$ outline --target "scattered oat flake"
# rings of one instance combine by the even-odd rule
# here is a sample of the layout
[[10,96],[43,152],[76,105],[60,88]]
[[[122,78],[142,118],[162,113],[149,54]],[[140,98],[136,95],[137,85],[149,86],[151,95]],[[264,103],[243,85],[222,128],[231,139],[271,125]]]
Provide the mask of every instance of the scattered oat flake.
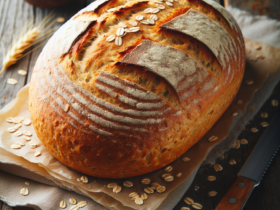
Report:
[[173,167],[171,166],[169,166],[164,169],[167,173],[168,172],[172,171]]
[[14,127],[11,127],[6,130],[11,133],[12,133],[16,131],[18,129]]
[[264,59],[266,57],[261,54],[257,55],[256,57],[257,61],[259,59]]
[[158,186],[156,189],[157,192],[160,193],[164,192],[166,189],[166,187],[164,186]]
[[18,118],[14,118],[14,123],[17,124],[23,122],[25,118],[21,117],[16,117]]
[[213,197],[217,195],[217,192],[215,191],[212,191],[208,192],[208,195],[211,197]]
[[268,117],[268,113],[264,112],[262,113],[261,114],[262,119],[263,118],[267,118]]
[[137,195],[133,197],[132,196],[131,200],[135,201],[136,198],[141,196]]
[[168,174],[170,173],[166,173],[162,175],[162,178],[164,178],[172,175]]
[[122,184],[126,187],[132,187],[133,185],[134,184],[130,181],[126,181]]
[[148,25],[150,24],[147,20],[146,20],[139,21],[143,24]]
[[155,21],[151,19],[147,19],[146,21],[150,24],[152,25],[155,24]]
[[154,191],[151,187],[148,187],[144,188],[144,190],[147,194],[151,194],[155,192]]
[[144,13],[152,13],[153,12],[153,8],[148,8],[144,10]]
[[215,181],[216,179],[216,177],[214,176],[208,176],[207,179],[209,181]]
[[159,20],[158,19],[157,15],[153,14],[150,16],[150,20],[151,19],[155,21]]
[[208,140],[209,142],[213,142],[219,139],[218,138],[217,136],[211,136]]
[[9,78],[7,81],[8,84],[14,85],[18,83],[18,81],[17,80],[13,78]]
[[142,15],[138,15],[140,16],[136,16],[136,20],[140,21],[144,19],[144,16]]
[[76,205],[79,206],[81,208],[87,205],[87,202],[85,201],[81,201]]
[[192,207],[195,209],[202,209],[204,207],[202,205],[198,203],[194,203],[193,205],[192,203]]
[[224,170],[223,169],[223,167],[219,164],[215,164],[214,167],[214,169],[216,172]]
[[272,100],[271,102],[272,106],[276,106],[274,107],[278,106],[278,101],[276,100]]
[[21,142],[15,142],[18,144],[22,146],[25,146],[25,143]]
[[129,194],[129,198],[130,196],[131,198],[137,196],[139,194],[135,192],[133,192]]
[[142,201],[143,200],[147,200],[148,196],[146,193],[145,193],[141,194]]
[[187,196],[184,200],[187,204],[191,205],[195,203],[194,202],[193,199],[192,199],[188,197]]
[[61,23],[65,22],[65,18],[61,17],[58,17],[56,20],[56,22]]
[[7,119],[6,117],[6,121],[10,123],[13,123],[13,118],[12,117],[8,117]]
[[190,208],[186,207],[181,207],[181,210],[190,210]]
[[246,139],[242,139],[241,138],[240,143],[244,145],[249,143],[248,142]]
[[136,27],[137,26],[137,22],[135,21],[129,21],[129,23],[131,26]]
[[29,126],[31,124],[31,120],[29,119],[25,119],[23,122],[23,123],[25,126]]
[[179,178],[182,176],[182,173],[180,172],[176,174],[176,177]]
[[18,74],[23,76],[27,75],[27,71],[23,70],[18,70]]
[[229,164],[231,165],[235,165],[236,163],[235,159],[230,159]]
[[28,130],[24,130],[23,133],[25,136],[31,137],[32,135],[33,134],[29,131]]
[[174,5],[170,2],[166,2],[166,5],[171,6],[172,6]]
[[71,207],[70,210],[78,210],[80,207],[76,205],[75,205]]
[[117,183],[109,183],[107,186],[107,188],[113,188],[118,185],[117,184]]
[[121,22],[117,25],[124,28],[128,27],[127,26],[125,23]]
[[126,30],[128,33],[132,33],[137,32],[140,30],[140,27],[133,27],[129,28]]
[[159,183],[155,182],[154,181],[151,185],[151,188],[154,189],[155,189],[159,186],[161,186]]
[[123,35],[125,31],[123,27],[121,27],[117,29],[116,34],[118,36],[122,36]]
[[251,105],[249,108],[248,106],[248,111],[253,111],[254,109],[253,105],[252,107]]
[[237,116],[238,114],[238,112],[234,112],[233,115],[233,116]]
[[240,147],[240,141],[239,140],[235,140],[234,142],[234,146],[232,146],[236,149],[239,149]]
[[22,131],[18,131],[13,134],[17,137],[18,137],[24,134],[23,133]]
[[250,85],[254,83],[254,81],[252,80],[246,80],[245,83],[246,85]]
[[64,110],[66,112],[68,112],[70,108],[70,105],[68,104],[66,104]]
[[251,127],[251,132],[255,132],[253,133],[258,132],[258,129],[254,127],[252,129]]
[[22,138],[26,141],[30,141],[32,139],[29,137],[24,137]]
[[135,198],[135,203],[139,205],[142,205],[143,203],[143,199],[138,196],[138,197]]
[[238,100],[237,103],[239,105],[243,104],[243,101],[242,100]]
[[113,189],[114,194],[115,193],[117,193],[121,192],[122,189],[121,186],[115,186]]
[[120,37],[116,37],[115,42],[115,43],[117,46],[121,46],[122,44],[122,38]]
[[106,40],[107,42],[111,42],[115,40],[116,36],[115,35],[111,35],[107,37]]
[[261,50],[262,48],[261,44],[260,46],[259,44],[258,47],[257,45],[255,49],[257,50]]
[[25,196],[26,195],[30,194],[29,193],[28,188],[23,188],[20,190],[20,194]]
[[61,202],[60,200],[60,208],[64,208],[62,209],[66,208],[66,202],[62,200]]
[[153,14],[155,14],[161,11],[160,10],[159,8],[154,8],[152,11]]
[[21,147],[21,145],[17,143],[14,143],[13,145],[12,143],[10,147],[13,149],[20,149]]
[[269,125],[268,122],[262,122],[260,125],[263,127],[267,127]]
[[165,7],[164,5],[156,5],[157,7],[158,8],[162,10],[166,8]]
[[27,181],[26,180],[25,185],[29,185],[31,184]]
[[181,159],[185,162],[191,161],[190,160],[190,158],[186,157],[185,157]]
[[147,178],[145,178],[141,180],[141,183],[144,184],[150,184],[151,180]]
[[167,176],[163,179],[167,182],[170,182],[174,180],[174,178],[171,174],[170,176]]
[[34,156],[37,157],[41,155],[41,153],[42,152],[38,151],[36,152],[35,152]]
[[74,198],[70,198],[69,201],[70,203],[75,205],[77,202],[78,201]]
[[88,183],[88,179],[87,176],[83,176],[79,179],[84,183]]
[[34,149],[37,148],[39,145],[37,142],[29,142],[29,144],[33,150]]
[[21,123],[20,123],[19,123],[14,126],[17,130],[18,129],[23,126],[22,125]]

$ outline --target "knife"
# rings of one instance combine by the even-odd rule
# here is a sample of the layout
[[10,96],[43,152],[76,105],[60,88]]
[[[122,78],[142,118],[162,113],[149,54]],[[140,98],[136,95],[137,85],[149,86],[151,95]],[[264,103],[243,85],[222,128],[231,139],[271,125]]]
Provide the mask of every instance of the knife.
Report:
[[237,175],[238,177],[237,179],[218,205],[215,210],[241,210],[244,206],[253,189],[258,186],[260,182],[272,160],[276,154],[280,146],[280,110],[276,115],[261,137],[243,166]]

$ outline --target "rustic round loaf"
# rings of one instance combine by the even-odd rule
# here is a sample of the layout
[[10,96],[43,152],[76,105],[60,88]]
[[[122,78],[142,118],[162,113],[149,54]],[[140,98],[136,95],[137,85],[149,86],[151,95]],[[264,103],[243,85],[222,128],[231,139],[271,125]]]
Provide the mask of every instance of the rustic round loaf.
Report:
[[211,0],[171,0],[167,1],[157,0],[97,0],[74,16],[58,30],[48,42],[37,61],[32,77],[30,88],[30,111],[33,125],[39,138],[52,155],[66,165],[82,173],[103,178],[120,178],[136,176],[156,170],[168,164],[178,158],[198,141],[215,123],[231,103],[239,88],[243,76],[245,64],[245,49],[242,34],[235,20],[223,7]]

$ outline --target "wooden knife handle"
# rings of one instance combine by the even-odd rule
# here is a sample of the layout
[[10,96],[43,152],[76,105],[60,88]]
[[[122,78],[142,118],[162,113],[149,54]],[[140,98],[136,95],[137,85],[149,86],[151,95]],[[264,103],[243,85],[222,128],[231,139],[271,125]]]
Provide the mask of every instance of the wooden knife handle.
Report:
[[215,210],[241,210],[246,202],[253,189],[255,185],[253,181],[247,179],[242,177],[238,177],[238,178],[226,194],[218,205]]

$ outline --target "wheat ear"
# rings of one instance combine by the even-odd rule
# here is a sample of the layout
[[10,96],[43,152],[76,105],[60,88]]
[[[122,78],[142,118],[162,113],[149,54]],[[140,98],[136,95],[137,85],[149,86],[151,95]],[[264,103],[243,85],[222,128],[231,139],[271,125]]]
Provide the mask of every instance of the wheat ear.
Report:
[[16,61],[22,57],[22,53],[30,47],[30,46],[36,39],[40,33],[40,32],[36,27],[31,30],[29,30],[26,34],[19,38],[19,39],[16,43],[12,45],[6,56],[4,57],[3,62],[3,66],[0,72],[0,76],[4,71],[4,70],[13,64],[17,62]]
[[13,42],[7,54],[5,56],[4,47],[3,50],[3,59],[2,68],[0,72],[0,75],[10,66],[26,55],[33,51],[39,47],[46,43],[44,43],[37,46],[32,50],[28,51],[27,53],[23,54],[26,50],[35,44],[44,40],[51,36],[54,30],[55,29],[48,29],[56,22],[52,19],[54,18],[54,14],[52,12],[44,18],[39,24],[36,28],[31,24],[32,20],[31,18],[19,34],[19,37],[17,37],[18,41],[17,42]]

